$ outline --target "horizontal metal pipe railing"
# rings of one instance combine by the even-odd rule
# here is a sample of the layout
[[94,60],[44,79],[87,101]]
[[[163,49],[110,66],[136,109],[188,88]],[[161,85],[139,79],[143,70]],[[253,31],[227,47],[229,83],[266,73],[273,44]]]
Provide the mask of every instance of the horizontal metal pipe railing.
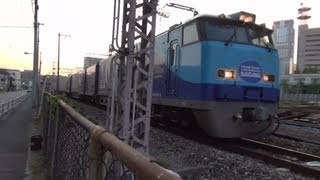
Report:
[[14,99],[12,99],[8,100],[3,103],[0,104],[0,118],[4,115],[6,114],[15,107],[23,101],[24,99],[28,94],[27,92],[26,94],[24,94]]
[[150,159],[120,140],[115,136],[108,132],[103,128],[94,124],[88,120],[79,113],[74,110],[64,102],[61,100],[59,100],[59,104],[63,111],[64,111],[70,116],[72,120],[76,121],[79,124],[89,132],[92,138],[99,142],[105,149],[109,151],[114,155],[118,157],[122,164],[126,166],[129,170],[136,174],[139,179],[146,180],[154,180],[152,179],[165,180],[169,179],[172,180],[177,180],[182,178],[179,175],[169,170],[168,170],[153,162]]

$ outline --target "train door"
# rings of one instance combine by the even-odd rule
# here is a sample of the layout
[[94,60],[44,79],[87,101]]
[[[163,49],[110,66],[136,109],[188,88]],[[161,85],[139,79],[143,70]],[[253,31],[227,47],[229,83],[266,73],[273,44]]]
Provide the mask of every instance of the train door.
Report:
[[168,61],[168,73],[167,90],[167,94],[170,96],[176,96],[178,95],[177,84],[177,80],[178,64],[178,54],[180,46],[179,47],[178,42],[177,40],[173,40],[172,42],[171,40],[170,46],[168,50],[167,63]]

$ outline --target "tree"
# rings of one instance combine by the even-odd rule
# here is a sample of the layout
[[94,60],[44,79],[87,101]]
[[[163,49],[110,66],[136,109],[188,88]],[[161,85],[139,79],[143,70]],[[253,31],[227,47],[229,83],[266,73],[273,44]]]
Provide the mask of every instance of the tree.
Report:
[[297,67],[295,71],[294,70],[294,74],[301,74],[301,73],[298,67]]
[[280,84],[280,85],[282,89],[283,93],[287,93],[289,89],[289,85],[287,81],[288,80],[282,80]]

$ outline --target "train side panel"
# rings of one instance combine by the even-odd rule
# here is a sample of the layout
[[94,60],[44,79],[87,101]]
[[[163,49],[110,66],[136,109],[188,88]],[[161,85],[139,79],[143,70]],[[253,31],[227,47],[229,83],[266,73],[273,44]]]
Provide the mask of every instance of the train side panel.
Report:
[[98,79],[95,80],[98,80],[97,85],[97,96],[99,104],[106,105],[107,101],[107,96],[110,95],[111,90],[112,86],[111,83],[112,77],[111,79],[112,73],[112,69],[111,65],[112,59],[114,57],[110,57],[105,60],[99,62],[99,66]]
[[88,67],[86,70],[86,82],[85,95],[88,96],[94,96],[95,94],[96,73],[96,69],[97,65],[93,65],[95,66]]
[[63,92],[67,92],[67,87],[68,77],[66,76],[60,76],[59,79],[59,91]]
[[78,95],[82,97],[83,96],[85,95],[86,87],[86,69],[78,73],[78,84],[77,91]]

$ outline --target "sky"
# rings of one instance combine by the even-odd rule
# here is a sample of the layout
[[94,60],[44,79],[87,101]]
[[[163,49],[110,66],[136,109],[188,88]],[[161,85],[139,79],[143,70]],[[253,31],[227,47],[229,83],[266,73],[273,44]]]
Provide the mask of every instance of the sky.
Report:
[[[40,26],[40,47],[42,63],[42,74],[48,74],[52,70],[53,62],[57,61],[58,51],[58,33],[72,36],[68,37],[62,36],[60,40],[60,67],[65,68],[82,67],[84,56],[103,57],[101,54],[108,54],[108,47],[111,41],[112,34],[113,4],[113,0],[56,0],[52,1],[44,0],[39,0],[39,22],[44,24]],[[33,53],[33,6],[34,0],[0,0],[0,68],[7,68],[23,70],[32,70],[33,56],[32,54],[25,55],[24,52],[28,52]],[[309,27],[320,27],[320,7],[320,0],[270,0],[266,1],[258,0],[185,0],[159,0],[159,4],[158,8],[160,9],[167,3],[171,2],[185,5],[193,7],[201,14],[211,14],[216,15],[223,14],[229,14],[241,11],[245,11],[256,14],[256,20],[257,24],[266,23],[268,28],[272,28],[272,22],[280,20],[295,19],[295,30],[300,23],[297,19],[297,10],[302,2],[313,9],[309,13],[312,17],[308,21]],[[170,14],[170,18],[157,18],[157,33],[162,32],[171,25],[184,21],[193,16],[191,12],[168,7],[161,9]]]

